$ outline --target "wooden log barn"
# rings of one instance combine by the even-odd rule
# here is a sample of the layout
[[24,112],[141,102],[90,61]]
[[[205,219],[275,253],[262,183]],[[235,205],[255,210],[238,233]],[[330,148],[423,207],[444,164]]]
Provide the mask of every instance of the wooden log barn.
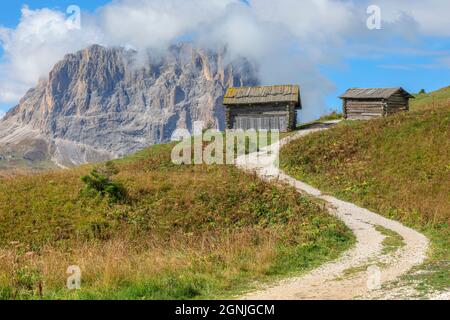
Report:
[[291,131],[295,129],[297,124],[297,111],[301,108],[300,89],[298,85],[278,85],[274,86],[243,87],[235,88],[229,88],[225,95],[223,103],[225,107],[226,129],[240,129],[247,130],[251,129],[260,130],[278,130],[282,132]]
[[402,88],[398,87],[399,88],[377,88],[363,89],[355,88],[347,90],[344,94],[339,97],[343,100],[343,111],[345,119],[362,120],[366,120],[379,117],[383,117],[403,111],[409,111],[409,99],[414,98],[413,96]]

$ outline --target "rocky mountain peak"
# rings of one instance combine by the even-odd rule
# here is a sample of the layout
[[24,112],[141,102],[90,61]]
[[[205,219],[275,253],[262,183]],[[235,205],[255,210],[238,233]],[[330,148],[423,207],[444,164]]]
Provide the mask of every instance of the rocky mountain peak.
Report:
[[252,85],[257,83],[254,67],[246,60],[227,63],[224,50],[214,52],[200,49],[187,42],[170,47],[164,55],[144,54],[122,48],[108,48],[98,45],[93,45],[83,50],[65,56],[50,72],[47,80],[40,81],[36,87],[28,91],[17,106],[10,110],[0,122],[0,155],[15,153],[16,145],[30,145],[32,150],[37,139],[41,148],[45,145],[45,158],[63,166],[68,166],[122,156],[156,143],[168,141],[176,128],[191,129],[194,121],[201,120],[211,127],[224,128],[224,113],[221,101],[226,88],[231,86]]

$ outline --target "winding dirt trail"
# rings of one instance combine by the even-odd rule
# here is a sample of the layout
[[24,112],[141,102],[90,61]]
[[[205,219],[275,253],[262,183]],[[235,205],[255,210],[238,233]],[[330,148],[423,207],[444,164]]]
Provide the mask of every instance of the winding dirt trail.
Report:
[[[355,246],[344,254],[338,259],[325,264],[318,268],[302,276],[281,281],[273,286],[264,288],[241,297],[242,299],[261,300],[334,299],[375,298],[379,299],[406,298],[402,296],[391,297],[389,290],[383,290],[382,284],[394,281],[407,272],[414,266],[424,262],[428,246],[428,239],[423,235],[395,221],[388,219],[368,210],[324,194],[319,190],[288,176],[274,165],[275,156],[281,147],[293,140],[325,128],[314,128],[300,131],[276,144],[263,149],[256,153],[240,157],[236,161],[236,165],[242,169],[249,171],[254,171],[262,178],[268,180],[277,180],[295,187],[299,192],[311,195],[326,202],[329,212],[341,220],[353,231],[357,241]],[[376,226],[380,226],[396,233],[403,238],[404,245],[388,253],[384,252],[382,243],[385,237]]]

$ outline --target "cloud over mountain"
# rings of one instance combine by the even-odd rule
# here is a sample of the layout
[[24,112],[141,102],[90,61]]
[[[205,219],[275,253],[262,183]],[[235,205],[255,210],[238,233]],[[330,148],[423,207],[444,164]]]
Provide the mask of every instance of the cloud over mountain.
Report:
[[[163,55],[169,44],[183,40],[192,41],[205,48],[227,47],[230,60],[238,56],[248,57],[258,65],[261,81],[266,84],[296,82],[302,84],[305,105],[314,106],[313,110],[319,113],[324,104],[323,97],[333,89],[333,83],[321,74],[320,65],[339,63],[349,50],[355,55],[369,51],[373,53],[376,43],[381,43],[390,37],[401,37],[408,40],[418,32],[426,35],[449,36],[450,25],[446,16],[450,3],[444,0],[418,1],[379,1],[385,29],[374,35],[366,27],[368,1],[308,0],[255,0],[251,1],[227,0],[123,0],[115,1],[100,8],[95,13],[81,12],[81,29],[69,24],[72,14],[50,9],[31,10],[27,7],[23,7],[21,21],[15,29],[0,28],[0,39],[4,52],[3,60],[0,65],[0,102],[16,103],[20,97],[42,77],[46,77],[51,67],[66,54],[96,44],[131,47],[143,52],[149,49]],[[358,46],[353,45],[357,39]]]

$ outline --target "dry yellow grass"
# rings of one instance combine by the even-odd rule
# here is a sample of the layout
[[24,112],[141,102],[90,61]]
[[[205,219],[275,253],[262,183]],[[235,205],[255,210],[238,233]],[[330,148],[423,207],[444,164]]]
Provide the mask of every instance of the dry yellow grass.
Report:
[[[276,258],[277,248],[280,238],[272,231],[255,232],[255,230],[243,230],[227,235],[215,234],[203,235],[199,238],[190,237],[183,234],[174,235],[173,239],[162,242],[156,239],[133,242],[127,239],[116,239],[103,242],[94,242],[73,243],[69,249],[63,250],[50,245],[44,246],[39,254],[32,252],[24,252],[19,245],[12,245],[10,249],[0,249],[0,268],[2,276],[0,282],[4,286],[14,284],[18,287],[23,279],[17,279],[17,269],[38,272],[38,277],[29,289],[38,297],[42,294],[48,294],[48,288],[62,288],[68,275],[66,273],[67,267],[75,264],[81,268],[83,282],[88,283],[90,287],[97,288],[119,289],[122,282],[136,283],[157,277],[163,274],[175,274],[183,270],[200,268],[205,272],[214,271],[218,262],[228,266],[222,273],[223,278],[232,279],[244,269],[252,270],[252,277],[256,278],[263,276]],[[254,244],[254,234],[262,239],[260,243]],[[18,298],[23,293],[17,290]],[[252,258],[240,259],[245,256]]]

